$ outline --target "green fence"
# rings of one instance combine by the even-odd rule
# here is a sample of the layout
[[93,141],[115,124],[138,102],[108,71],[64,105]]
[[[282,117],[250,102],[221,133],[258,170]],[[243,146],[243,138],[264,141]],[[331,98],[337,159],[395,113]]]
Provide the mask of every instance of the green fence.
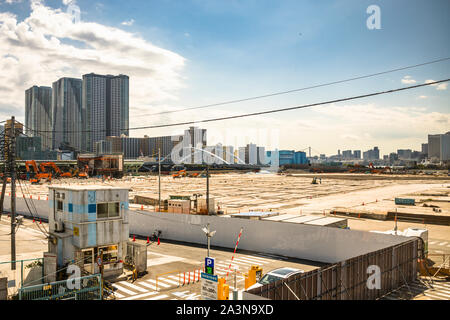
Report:
[[17,292],[18,288],[32,284],[37,284],[41,283],[44,276],[43,262],[43,258],[37,258],[35,259],[31,259],[21,260],[15,261],[15,266],[15,270],[11,270],[12,265],[14,262],[9,261],[7,262],[0,262],[0,278],[4,277],[8,278],[8,295],[13,295]]
[[[27,287],[19,288],[19,300],[102,300],[101,276],[99,273],[94,275],[54,282],[49,284],[43,284]],[[74,287],[73,289],[74,284],[79,284]]]

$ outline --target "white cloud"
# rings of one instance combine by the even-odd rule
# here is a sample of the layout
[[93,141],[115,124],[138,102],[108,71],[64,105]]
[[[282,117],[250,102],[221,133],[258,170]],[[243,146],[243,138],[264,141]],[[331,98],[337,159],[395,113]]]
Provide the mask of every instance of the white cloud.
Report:
[[[440,91],[442,90],[446,90],[447,88],[448,83],[446,82],[443,83],[435,84],[430,85],[437,88],[435,89]],[[425,83],[432,83],[436,81],[437,80],[428,79],[430,80],[426,80]]]
[[97,23],[81,21],[75,24],[71,16],[62,9],[53,9],[36,0],[32,0],[30,16],[19,22],[16,15],[8,12],[0,13],[0,79],[0,88],[2,99],[0,111],[1,117],[6,109],[20,110],[22,117],[24,112],[24,91],[33,85],[51,86],[53,82],[62,77],[80,77],[84,74],[92,72],[103,74],[126,74],[130,76],[130,122],[138,118],[141,111],[149,112],[148,105],[175,99],[177,90],[183,87],[183,78],[181,74],[186,60],[176,53],[158,47],[135,34]]
[[133,25],[135,21],[134,19],[130,19],[130,20],[122,22],[121,25],[127,26],[131,26]]
[[400,81],[404,84],[415,84],[416,82],[416,80],[412,79],[411,76],[406,76]]

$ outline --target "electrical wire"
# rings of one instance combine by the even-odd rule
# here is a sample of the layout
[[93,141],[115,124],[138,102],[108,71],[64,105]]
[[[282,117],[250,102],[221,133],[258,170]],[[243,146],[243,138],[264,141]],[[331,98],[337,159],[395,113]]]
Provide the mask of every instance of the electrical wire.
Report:
[[141,116],[145,116],[167,114],[186,111],[200,109],[208,108],[212,107],[238,103],[243,102],[260,99],[281,95],[293,93],[322,87],[354,81],[382,75],[385,74],[401,71],[436,63],[445,61],[450,60],[450,57],[440,59],[427,62],[409,66],[397,68],[375,73],[331,82],[290,90],[257,96],[246,98],[205,105],[204,106],[190,107],[185,108],[176,110],[153,113],[140,115]]

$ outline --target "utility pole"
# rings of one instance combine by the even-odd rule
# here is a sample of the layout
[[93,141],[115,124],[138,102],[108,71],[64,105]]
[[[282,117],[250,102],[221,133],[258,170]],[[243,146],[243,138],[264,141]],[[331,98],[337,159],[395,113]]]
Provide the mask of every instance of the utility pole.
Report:
[[206,194],[207,210],[207,215],[210,215],[210,209],[209,192],[209,165],[207,164],[206,174],[207,176],[207,190]]
[[159,208],[158,212],[161,212],[161,161],[160,148],[158,148],[158,174],[159,194]]
[[16,205],[15,182],[15,176],[16,178],[15,169],[15,160],[16,154],[15,145],[16,141],[15,136],[16,136],[15,123],[15,118],[14,115],[11,119],[10,138],[11,138],[10,143],[11,147],[10,148],[10,152],[8,155],[8,162],[10,163],[11,183],[11,259],[12,263],[11,266],[11,270],[16,270],[16,251],[15,234],[16,220],[15,216],[16,210]]

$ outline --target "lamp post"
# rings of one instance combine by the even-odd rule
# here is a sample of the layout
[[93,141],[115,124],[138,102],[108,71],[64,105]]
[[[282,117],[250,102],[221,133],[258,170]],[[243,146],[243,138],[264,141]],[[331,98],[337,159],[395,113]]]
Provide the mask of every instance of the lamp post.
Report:
[[216,231],[214,231],[210,232],[210,225],[208,222],[207,227],[202,228],[202,231],[206,234],[207,240],[207,257],[210,257],[210,239],[215,235]]

